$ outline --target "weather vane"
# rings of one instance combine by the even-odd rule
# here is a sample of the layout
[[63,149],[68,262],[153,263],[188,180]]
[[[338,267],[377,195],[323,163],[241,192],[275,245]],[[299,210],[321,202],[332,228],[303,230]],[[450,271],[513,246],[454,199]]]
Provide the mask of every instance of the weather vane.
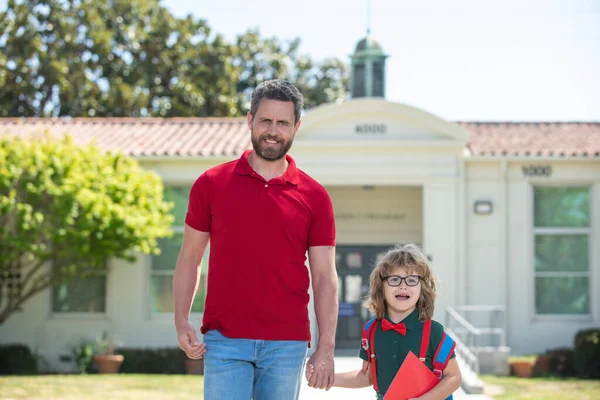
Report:
[[370,34],[371,28],[371,0],[367,0],[367,36],[371,35]]

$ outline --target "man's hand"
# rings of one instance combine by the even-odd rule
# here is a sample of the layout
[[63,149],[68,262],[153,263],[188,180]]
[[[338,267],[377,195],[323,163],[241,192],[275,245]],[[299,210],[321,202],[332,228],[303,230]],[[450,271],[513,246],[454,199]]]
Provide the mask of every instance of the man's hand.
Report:
[[186,354],[190,359],[200,359],[206,351],[206,343],[199,344],[195,331],[193,327],[188,321],[184,321],[177,324],[177,330],[178,342],[179,346]]
[[308,384],[310,387],[328,390],[333,386],[334,380],[334,363],[333,350],[327,351],[317,349],[315,353],[310,358],[307,363],[307,374]]

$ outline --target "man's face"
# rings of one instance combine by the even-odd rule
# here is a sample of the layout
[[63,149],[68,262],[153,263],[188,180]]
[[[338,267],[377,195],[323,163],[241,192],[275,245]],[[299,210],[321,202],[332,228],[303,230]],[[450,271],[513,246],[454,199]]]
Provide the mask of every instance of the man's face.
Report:
[[260,101],[254,119],[248,112],[248,125],[251,131],[251,139],[254,151],[258,156],[267,161],[277,161],[284,157],[291,147],[296,132],[300,126],[300,121],[295,125],[294,106],[293,102],[288,102],[264,99]]

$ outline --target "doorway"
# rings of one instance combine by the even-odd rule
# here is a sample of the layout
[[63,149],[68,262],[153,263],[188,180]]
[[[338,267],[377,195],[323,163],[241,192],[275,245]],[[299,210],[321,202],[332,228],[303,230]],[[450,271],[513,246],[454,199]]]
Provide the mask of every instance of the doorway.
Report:
[[374,267],[377,259],[386,251],[394,245],[337,245],[336,250],[336,266],[338,277],[339,314],[336,335],[336,349],[350,349],[354,348],[358,351],[361,341],[361,330],[367,320],[373,316],[364,306],[364,302],[368,294],[370,274]]

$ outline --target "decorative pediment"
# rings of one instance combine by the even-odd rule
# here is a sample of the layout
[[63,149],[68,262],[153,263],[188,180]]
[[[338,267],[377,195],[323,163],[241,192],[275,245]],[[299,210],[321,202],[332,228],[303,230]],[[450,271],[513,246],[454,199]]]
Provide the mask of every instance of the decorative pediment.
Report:
[[466,143],[469,137],[469,133],[461,127],[417,108],[376,98],[361,98],[347,101],[340,104],[327,104],[307,111],[302,118],[302,125],[296,141],[334,141],[338,140],[361,141],[440,141]]

